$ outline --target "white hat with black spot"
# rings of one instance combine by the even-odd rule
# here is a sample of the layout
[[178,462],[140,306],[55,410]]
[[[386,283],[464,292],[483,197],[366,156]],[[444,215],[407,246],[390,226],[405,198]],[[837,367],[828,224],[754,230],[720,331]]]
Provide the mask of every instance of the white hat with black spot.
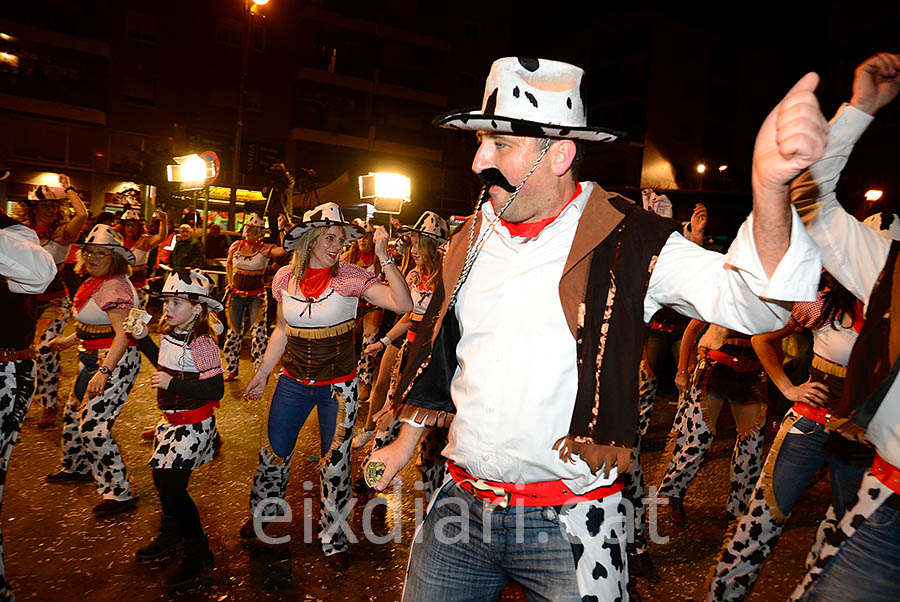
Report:
[[880,212],[872,215],[865,219],[863,223],[878,233],[884,238],[888,240],[900,240],[900,219],[898,215],[890,212]]
[[400,234],[407,234],[413,232],[426,235],[442,242],[447,240],[449,236],[449,224],[445,219],[433,212],[426,210],[412,227],[404,227],[400,229]]
[[223,304],[209,294],[213,284],[207,275],[195,268],[185,268],[173,272],[168,276],[160,293],[150,293],[155,296],[164,297],[176,297],[207,305],[210,310],[218,312],[224,309]]
[[613,141],[625,134],[608,128],[587,125],[586,107],[582,94],[585,73],[581,68],[567,63],[543,59],[508,57],[495,60],[488,76],[481,108],[448,112],[437,117],[433,123],[441,127],[465,130],[488,131],[542,138],[562,138],[601,142]]
[[106,224],[96,224],[92,229],[85,239],[84,243],[74,243],[72,244],[81,250],[87,246],[99,246],[108,247],[125,258],[130,265],[134,265],[135,257],[131,250],[128,249],[124,246],[123,239],[120,233],[112,227]]
[[68,198],[66,194],[58,192],[58,189],[47,185],[39,185],[32,189],[28,192],[26,202],[40,202],[48,200],[53,201],[64,201]]
[[339,205],[333,202],[326,202],[304,213],[302,222],[292,227],[285,235],[283,243],[283,248],[290,253],[297,247],[300,237],[309,230],[320,227],[340,226],[345,230],[346,242],[350,242],[366,234],[364,228],[346,221],[343,216]]
[[122,221],[127,221],[131,220],[142,221],[142,219],[138,212],[132,207],[128,206],[126,209],[118,218]]

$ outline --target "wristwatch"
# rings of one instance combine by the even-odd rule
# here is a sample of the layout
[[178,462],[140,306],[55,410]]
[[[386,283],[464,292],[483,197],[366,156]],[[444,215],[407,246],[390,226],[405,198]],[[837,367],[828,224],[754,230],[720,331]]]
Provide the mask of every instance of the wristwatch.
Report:
[[382,261],[380,260],[382,267],[384,267],[388,265],[395,265],[396,268],[396,263],[392,256],[390,257],[386,260]]
[[104,365],[102,365],[98,368],[98,372],[99,372],[107,376],[110,376],[112,372],[109,368]]

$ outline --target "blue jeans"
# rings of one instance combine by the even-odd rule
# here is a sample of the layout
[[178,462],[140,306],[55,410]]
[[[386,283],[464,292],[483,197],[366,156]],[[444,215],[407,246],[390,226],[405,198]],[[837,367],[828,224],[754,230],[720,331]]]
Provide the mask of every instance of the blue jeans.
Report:
[[804,598],[804,602],[829,602],[837,600],[844,602],[893,602],[900,599],[900,512],[883,503],[855,532],[842,546],[825,571]]
[[834,508],[838,519],[855,503],[859,485],[866,470],[871,464],[871,458],[866,464],[860,465],[834,455],[828,455],[824,449],[828,437],[824,425],[802,416],[792,427],[801,433],[787,433],[782,441],[774,468],[772,480],[775,498],[779,509],[784,515],[789,515],[793,507],[816,473],[826,462],[829,464]]
[[322,458],[328,453],[335,433],[338,410],[338,402],[332,391],[332,385],[306,385],[282,374],[279,378],[272,400],[268,420],[268,435],[271,448],[279,457],[287,457],[292,453],[300,430],[314,407],[316,406],[319,424],[321,453]]
[[74,386],[74,392],[75,396],[79,401],[83,401],[89,382],[99,369],[100,365],[98,356],[94,354],[79,352],[78,357],[82,367],[79,371],[76,378]]
[[244,297],[237,295],[232,295],[230,302],[230,312],[229,319],[235,330],[239,333],[243,331],[243,319],[245,314],[249,314],[249,319],[251,326],[256,323],[263,301],[258,296]]
[[495,601],[509,579],[522,585],[528,601],[577,602],[582,600],[577,587],[573,546],[565,536],[554,507],[510,507],[486,512],[483,504],[451,481],[438,492],[436,501],[423,522],[410,553],[410,564],[403,599],[407,602]]

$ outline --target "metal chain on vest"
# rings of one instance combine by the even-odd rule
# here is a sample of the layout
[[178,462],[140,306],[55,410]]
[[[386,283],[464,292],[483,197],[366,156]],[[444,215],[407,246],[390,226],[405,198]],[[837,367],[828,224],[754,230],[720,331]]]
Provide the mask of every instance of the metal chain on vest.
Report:
[[493,227],[518,195],[522,188],[539,165],[549,149],[551,142],[551,138],[545,138],[543,147],[537,159],[528,173],[508,199],[492,221],[487,224],[487,229],[481,233],[473,245],[474,234],[476,227],[478,213],[489,197],[485,193],[479,201],[472,216],[472,222],[467,247],[465,264],[451,296],[448,306],[448,311],[452,310],[456,303],[460,289],[467,279],[481,248],[493,231]]

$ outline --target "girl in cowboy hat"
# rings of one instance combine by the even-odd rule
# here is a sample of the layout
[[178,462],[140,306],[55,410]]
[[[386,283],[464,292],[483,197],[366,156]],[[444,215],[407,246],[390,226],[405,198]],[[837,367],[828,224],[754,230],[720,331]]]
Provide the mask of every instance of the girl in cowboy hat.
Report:
[[[351,243],[347,252],[341,257],[341,261],[362,267],[377,277],[381,275],[381,266],[374,252],[374,228],[368,221],[357,218],[352,221],[366,232],[361,237]],[[357,319],[359,333],[363,349],[376,340],[383,316],[382,310],[360,299],[359,310],[359,315]],[[359,380],[359,396],[361,402],[369,398],[376,363],[374,357],[368,354],[361,354],[357,368],[357,372]]]
[[[211,312],[223,310],[222,303],[210,296],[211,280],[197,269],[184,269],[170,274],[159,296],[165,298],[164,313],[160,322],[161,339],[158,351],[152,344],[148,356],[158,369],[151,377],[151,386],[157,390],[157,400],[162,416],[156,428],[153,452],[149,462],[163,511],[159,533],[149,544],[137,549],[137,560],[148,561],[163,557],[183,547],[182,561],[165,582],[168,589],[179,589],[193,584],[204,571],[214,564],[197,508],[186,489],[192,471],[213,459],[217,431],[214,411],[225,391],[219,349],[216,343],[216,323],[211,320]],[[146,337],[147,331],[145,326],[138,338]]]
[[75,243],[81,250],[81,259],[76,271],[90,274],[74,296],[76,327],[74,335],[54,339],[50,344],[54,349],[63,349],[79,343],[79,371],[72,394],[65,408],[62,441],[62,469],[46,477],[49,483],[89,481],[93,478],[103,499],[93,510],[98,517],[120,513],[135,508],[136,499],[132,493],[122,458],[111,431],[137,377],[140,367],[140,356],[134,340],[124,329],[123,324],[130,310],[139,304],[138,294],[128,278],[135,255],[123,245],[121,235],[109,225],[97,224],[82,243]]
[[[326,203],[307,212],[299,225],[293,227],[285,236],[284,248],[293,254],[291,265],[280,268],[273,281],[272,294],[279,305],[278,320],[261,365],[245,391],[245,399],[256,400],[262,397],[269,376],[280,360],[282,368],[270,407],[266,433],[250,498],[250,512],[257,517],[277,514],[276,506],[263,500],[284,497],[288,481],[291,458],[298,434],[314,406],[319,418],[322,460],[320,464],[321,498],[319,526],[321,545],[330,565],[339,570],[349,564],[348,543],[342,528],[349,512],[350,484],[350,446],[358,408],[356,368],[358,359],[354,344],[355,319],[360,298],[380,307],[402,313],[413,307],[407,286],[399,270],[387,256],[387,232],[380,228],[374,234],[375,252],[382,264],[388,284],[379,284],[374,275],[359,267],[339,261],[340,252],[346,241],[363,235],[362,228],[346,222],[336,203]],[[253,537],[260,525],[252,515],[241,529],[241,537]]]
[[132,268],[131,280],[138,292],[141,302],[141,307],[145,308],[150,294],[148,283],[149,272],[148,265],[148,258],[151,251],[164,243],[168,235],[168,220],[164,211],[157,209],[155,217],[161,222],[158,234],[152,235],[144,233],[144,224],[137,210],[129,206],[119,217],[122,227],[124,246],[132,251],[135,256],[135,264]]
[[[400,233],[408,235],[411,241],[411,257],[415,265],[406,278],[413,302],[413,309],[400,319],[385,337],[366,348],[365,353],[374,354],[384,350],[386,358],[394,357],[390,364],[383,363],[383,368],[391,371],[391,382],[387,398],[392,398],[399,374],[404,370],[408,353],[433,295],[442,259],[439,249],[449,238],[449,226],[446,220],[431,211],[425,211],[412,228],[404,227]],[[440,453],[446,443],[446,428],[433,428],[423,441],[421,453],[426,500],[430,497],[443,480],[445,463]],[[375,435],[373,449],[378,449],[392,442],[398,434],[401,424],[400,420],[395,420],[389,406],[380,412],[378,407],[372,417],[380,427]],[[400,350],[397,354],[388,355],[387,350],[392,347]]]
[[283,248],[263,241],[264,223],[258,214],[251,214],[244,225],[242,239],[233,243],[229,248],[226,263],[226,274],[229,290],[225,303],[228,329],[224,346],[226,365],[225,381],[231,381],[237,378],[245,314],[249,319],[251,327],[251,353],[254,369],[258,369],[266,346],[268,336],[266,320],[267,298],[264,281],[265,272],[270,260],[275,260],[287,254]]
[[[70,244],[76,240],[87,217],[87,211],[79,195],[66,175],[60,173],[59,180],[64,192],[46,185],[39,186],[29,192],[26,200],[18,203],[11,216],[29,227],[37,233],[43,248],[50,253],[57,265],[58,273],[45,292],[37,296],[38,308],[38,321],[36,327],[35,356],[36,374],[34,400],[43,406],[43,413],[38,424],[39,428],[48,428],[54,424],[57,414],[57,393],[61,362],[59,353],[49,348],[48,342],[62,334],[71,311],[69,292],[62,278],[62,266],[68,255]],[[70,205],[75,214],[69,219],[68,211]]]

